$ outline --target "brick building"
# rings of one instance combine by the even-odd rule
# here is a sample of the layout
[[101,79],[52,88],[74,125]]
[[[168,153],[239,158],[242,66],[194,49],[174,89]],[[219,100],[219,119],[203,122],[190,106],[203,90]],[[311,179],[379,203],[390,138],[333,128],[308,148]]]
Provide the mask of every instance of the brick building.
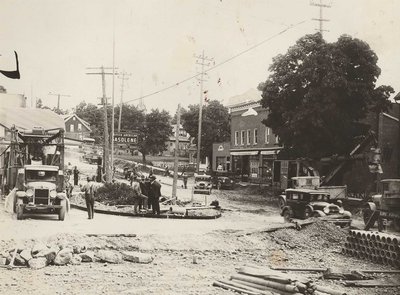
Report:
[[259,91],[256,97],[250,97],[247,101],[228,106],[231,117],[231,131],[230,154],[230,163],[231,171],[242,176],[243,180],[260,181],[267,183],[271,181],[272,175],[273,163],[277,156],[277,154],[282,148],[279,144],[279,139],[273,134],[271,129],[263,124],[262,121],[267,118],[268,114],[267,110],[262,108],[260,102],[261,97]]

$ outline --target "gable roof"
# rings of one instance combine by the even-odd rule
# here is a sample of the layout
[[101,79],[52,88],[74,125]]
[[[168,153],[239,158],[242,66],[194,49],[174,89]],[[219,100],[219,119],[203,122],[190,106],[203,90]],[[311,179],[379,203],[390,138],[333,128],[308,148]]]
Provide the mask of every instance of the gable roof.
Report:
[[80,122],[90,131],[88,132],[92,132],[92,131],[90,127],[90,124],[76,115],[77,114],[71,114],[69,115],[65,115],[64,120],[65,123],[74,117]]

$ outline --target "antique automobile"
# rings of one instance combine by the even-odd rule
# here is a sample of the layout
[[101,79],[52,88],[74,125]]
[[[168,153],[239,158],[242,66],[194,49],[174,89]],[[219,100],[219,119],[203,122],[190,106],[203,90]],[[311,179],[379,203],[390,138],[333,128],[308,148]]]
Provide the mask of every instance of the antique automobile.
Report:
[[305,219],[312,217],[321,217],[325,220],[341,226],[349,226],[351,223],[351,218],[352,216],[350,212],[343,209],[340,202],[337,204],[331,203],[329,193],[317,190],[309,189],[300,189],[286,189],[286,204],[281,211],[281,216],[283,216],[285,221],[289,221],[294,218]]
[[211,194],[212,186],[212,177],[209,175],[195,175],[195,183],[193,189],[193,193],[196,194]]
[[214,176],[212,179],[213,187],[219,189],[227,189],[231,190],[234,188],[235,182],[230,178],[226,176]]

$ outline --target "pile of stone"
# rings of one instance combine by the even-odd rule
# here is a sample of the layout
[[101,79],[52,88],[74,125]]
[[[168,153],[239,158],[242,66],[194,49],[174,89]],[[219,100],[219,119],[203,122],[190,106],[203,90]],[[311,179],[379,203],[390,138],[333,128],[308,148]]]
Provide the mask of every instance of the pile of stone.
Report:
[[69,264],[76,265],[83,263],[93,262],[110,263],[118,264],[127,261],[135,263],[150,263],[153,261],[153,257],[149,254],[135,251],[121,251],[104,249],[94,250],[87,249],[87,247],[83,245],[47,245],[40,243],[36,243],[32,247],[16,248],[0,253],[0,265],[19,266],[26,266],[36,270],[51,265],[56,265],[60,266]]

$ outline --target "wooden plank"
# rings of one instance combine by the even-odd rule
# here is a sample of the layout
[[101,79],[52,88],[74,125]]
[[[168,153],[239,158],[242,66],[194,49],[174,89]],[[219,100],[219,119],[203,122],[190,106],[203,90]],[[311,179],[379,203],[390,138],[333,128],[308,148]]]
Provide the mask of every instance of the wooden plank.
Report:
[[372,287],[370,288],[379,287],[383,288],[388,287],[400,287],[400,282],[396,281],[389,281],[371,280],[360,280],[356,281],[344,281],[344,285],[348,287]]

